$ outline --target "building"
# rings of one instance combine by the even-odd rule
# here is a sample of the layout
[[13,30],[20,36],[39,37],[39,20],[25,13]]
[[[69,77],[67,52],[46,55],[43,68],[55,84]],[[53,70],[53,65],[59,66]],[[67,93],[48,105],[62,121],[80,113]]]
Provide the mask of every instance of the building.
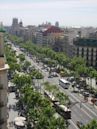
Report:
[[51,26],[47,28],[43,28],[43,29],[38,31],[37,34],[36,39],[37,37],[37,43],[43,45],[51,46],[54,45],[56,39],[62,37],[64,33],[59,27],[53,26]]
[[18,19],[17,18],[13,18],[11,30],[11,33],[17,35],[19,26]]
[[73,51],[74,53],[73,49],[74,50],[73,40],[76,36],[77,34],[77,30],[72,28],[66,28],[64,31],[64,45],[65,43],[64,51],[69,57],[73,57],[74,55]]
[[97,29],[96,31],[89,34],[89,38],[93,39],[97,39]]
[[75,53],[75,50],[74,46],[73,41],[76,37],[85,38],[90,38],[89,35],[91,33],[95,32],[95,29],[97,28],[89,27],[84,28],[86,27],[77,28],[73,28],[71,27],[69,28],[65,28],[64,31],[64,38],[65,46],[64,51],[69,57],[73,57]]
[[12,25],[12,26],[17,27],[18,25],[18,19],[17,18],[13,18]]
[[93,89],[97,89],[97,80],[94,78],[88,78],[90,77],[86,78],[86,84],[90,87],[95,88]]
[[97,68],[97,40],[95,39],[90,39],[82,38],[78,38],[74,40],[74,44],[75,50],[74,51],[76,56],[79,56],[84,58],[85,59],[88,66],[92,66]]
[[59,22],[57,20],[55,23],[56,28],[57,27],[59,27]]
[[23,23],[21,19],[19,23],[17,18],[13,18],[12,24],[9,30],[7,29],[8,32],[14,35],[21,37],[24,41],[31,40],[31,42],[34,38],[36,33],[36,27],[31,25],[29,25],[25,27],[24,28]]
[[3,36],[3,31],[4,33],[3,29],[0,29],[0,129],[7,129],[7,116],[8,118],[7,113],[7,89],[8,85],[7,74],[8,66],[9,65],[5,64],[4,51]]

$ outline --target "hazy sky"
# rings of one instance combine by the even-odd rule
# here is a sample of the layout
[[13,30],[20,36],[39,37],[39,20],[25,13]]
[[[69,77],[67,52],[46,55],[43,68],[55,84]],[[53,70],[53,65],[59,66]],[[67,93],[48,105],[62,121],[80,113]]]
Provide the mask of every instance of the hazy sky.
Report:
[[54,25],[55,21],[59,21],[60,25],[67,26],[97,26],[97,0],[4,0],[0,0],[0,21],[3,21],[3,24],[6,25],[11,25],[13,16],[14,17],[16,17],[20,20],[21,18],[24,24],[24,25],[31,24],[37,24],[35,25],[42,23],[46,21],[49,21],[53,23]]

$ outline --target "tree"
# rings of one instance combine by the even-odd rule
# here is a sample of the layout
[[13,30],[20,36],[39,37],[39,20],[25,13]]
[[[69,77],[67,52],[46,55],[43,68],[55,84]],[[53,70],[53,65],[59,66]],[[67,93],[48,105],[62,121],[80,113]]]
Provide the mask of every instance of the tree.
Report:
[[71,61],[70,65],[71,63],[71,68],[72,70],[76,70],[76,68],[78,65],[85,66],[86,66],[86,64],[85,60],[81,57],[74,57]]
[[31,78],[29,75],[22,75],[16,74],[14,77],[13,81],[19,89],[25,85],[27,84],[31,84],[32,83]]
[[69,100],[68,96],[61,92],[57,92],[56,96],[55,96],[60,103],[64,105],[68,105],[69,101]]
[[31,64],[29,61],[25,61],[22,66],[22,68],[24,71],[28,71],[27,70]]
[[21,93],[23,94],[22,97],[23,97],[22,99],[24,104],[26,108],[25,107],[26,111],[25,110],[27,118],[27,119],[30,124],[31,121],[34,125],[34,128],[37,129],[56,129],[60,128],[62,129],[66,129],[66,123],[65,123],[63,118],[60,115],[60,118],[58,118],[54,117],[55,111],[55,110],[52,106],[50,102],[47,98],[45,98],[40,94],[36,91],[35,90],[34,91],[32,87],[27,85],[27,86],[22,87]]
[[43,77],[42,73],[35,69],[34,68],[30,74],[31,78],[34,79],[43,79]]
[[23,54],[19,54],[19,56],[18,56],[21,62],[23,62],[25,59],[25,55]]

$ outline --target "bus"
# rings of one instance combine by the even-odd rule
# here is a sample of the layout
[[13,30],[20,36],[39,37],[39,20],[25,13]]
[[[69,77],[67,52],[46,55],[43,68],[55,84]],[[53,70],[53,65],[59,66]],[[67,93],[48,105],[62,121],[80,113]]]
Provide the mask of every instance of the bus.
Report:
[[68,80],[63,79],[59,79],[59,85],[66,89],[68,89],[70,85],[70,82],[66,81]]

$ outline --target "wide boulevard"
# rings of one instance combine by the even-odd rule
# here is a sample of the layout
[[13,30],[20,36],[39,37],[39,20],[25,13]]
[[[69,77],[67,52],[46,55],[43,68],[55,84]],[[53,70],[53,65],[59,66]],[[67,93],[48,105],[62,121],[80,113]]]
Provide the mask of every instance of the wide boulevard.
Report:
[[62,87],[59,86],[59,80],[60,76],[58,77],[48,78],[49,74],[46,70],[41,67],[43,67],[41,63],[40,61],[40,63],[36,63],[35,58],[32,57],[32,59],[30,55],[30,57],[26,54],[21,51],[19,48],[20,47],[15,47],[13,44],[12,47],[15,51],[16,49],[17,54],[23,53],[24,54],[25,54],[26,60],[30,61],[32,65],[32,66],[36,66],[34,67],[39,70],[43,73],[44,77],[44,79],[40,81],[35,81],[39,83],[37,84],[40,88],[41,89],[43,88],[42,85],[43,82],[47,81],[53,84],[56,84],[62,92],[66,93],[69,97],[72,103],[71,105],[71,109],[72,113],[71,115],[72,117],[70,121],[69,119],[70,126],[69,124],[69,129],[78,129],[78,126],[76,124],[77,121],[81,121],[84,124],[86,124],[93,119],[97,119],[97,111],[96,107],[95,107],[87,102],[83,100],[85,99],[84,98],[81,94],[77,93],[74,93],[72,87],[71,87],[68,89],[67,90],[62,88]]

